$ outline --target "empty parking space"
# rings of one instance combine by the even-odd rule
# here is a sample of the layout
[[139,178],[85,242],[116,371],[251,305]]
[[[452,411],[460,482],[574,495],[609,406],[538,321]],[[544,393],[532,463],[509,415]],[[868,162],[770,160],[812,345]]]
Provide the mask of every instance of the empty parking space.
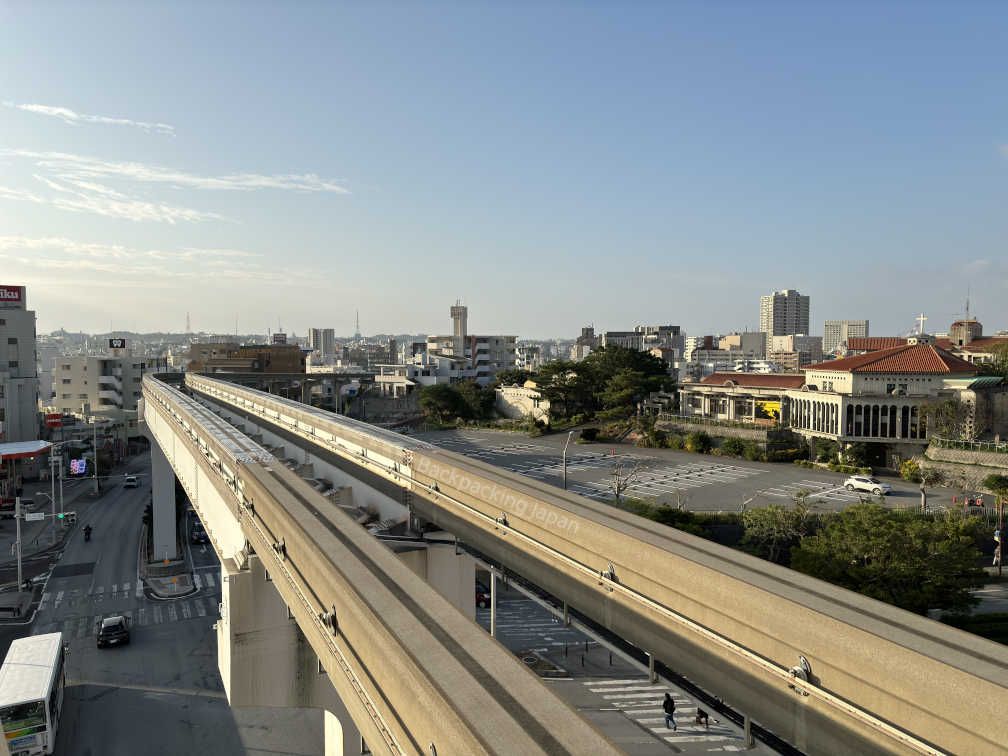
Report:
[[816,501],[847,503],[854,503],[865,497],[871,497],[868,493],[855,491],[849,492],[843,486],[829,481],[805,479],[784,484],[763,490],[762,493],[768,496],[794,500],[799,493],[804,492],[808,493],[807,500],[811,502]]

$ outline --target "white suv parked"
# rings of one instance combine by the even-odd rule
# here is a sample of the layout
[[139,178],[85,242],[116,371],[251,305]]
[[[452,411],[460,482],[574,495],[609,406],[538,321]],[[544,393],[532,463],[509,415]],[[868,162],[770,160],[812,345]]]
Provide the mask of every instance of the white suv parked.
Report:
[[867,491],[877,496],[891,494],[892,488],[890,485],[872,477],[860,476],[850,476],[844,483],[845,488],[849,491],[859,490],[863,491]]

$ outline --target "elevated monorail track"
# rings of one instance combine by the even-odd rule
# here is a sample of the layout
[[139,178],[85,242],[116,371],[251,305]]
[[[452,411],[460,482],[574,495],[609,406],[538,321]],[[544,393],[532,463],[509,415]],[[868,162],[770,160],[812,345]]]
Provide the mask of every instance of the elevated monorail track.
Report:
[[1003,753],[1008,731],[1002,712],[1008,703],[1008,668],[1002,646],[597,502],[409,438],[278,397],[203,376],[186,375],[186,386],[197,398],[299,444],[321,458],[350,470],[364,483],[403,501],[416,515],[439,526],[565,601],[592,619],[718,695],[796,747],[819,753]]
[[149,375],[144,380],[145,415],[155,411],[168,426],[218,488],[229,492],[229,509],[246,539],[246,552],[257,554],[372,752],[396,754],[617,754],[619,750],[539,681],[524,665],[437,593],[370,534],[286,468],[266,450],[181,392]]

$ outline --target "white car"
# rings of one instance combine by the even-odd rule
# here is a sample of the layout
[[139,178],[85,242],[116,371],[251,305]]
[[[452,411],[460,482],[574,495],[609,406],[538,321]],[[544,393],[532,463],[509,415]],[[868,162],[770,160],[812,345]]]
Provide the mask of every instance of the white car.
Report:
[[875,478],[863,476],[850,476],[844,483],[845,488],[849,491],[861,490],[869,492],[877,496],[891,494],[892,488],[889,484],[882,482]]
[[126,475],[124,482],[124,488],[135,488],[139,487],[139,482],[137,476],[133,475]]

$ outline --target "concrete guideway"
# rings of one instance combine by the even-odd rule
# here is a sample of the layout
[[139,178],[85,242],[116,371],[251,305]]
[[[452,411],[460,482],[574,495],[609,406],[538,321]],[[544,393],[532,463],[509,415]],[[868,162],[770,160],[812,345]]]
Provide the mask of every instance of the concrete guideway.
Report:
[[[364,431],[311,408],[200,376],[189,376],[186,382],[206,400],[271,427],[275,433],[298,438],[312,454],[340,457],[366,485],[409,494],[413,512],[435,523],[581,610],[596,621],[715,691],[731,680],[731,704],[799,748],[829,752],[942,752],[999,753],[1008,736],[998,710],[1008,688],[1008,667],[997,645],[776,566],[483,463],[422,445],[406,436],[397,448],[384,433],[368,441]],[[950,687],[965,693],[951,700],[945,693]],[[811,675],[799,665],[800,657],[809,661]]]
[[[311,648],[319,668],[313,678],[337,695],[373,752],[406,753],[618,753],[617,749],[525,670],[522,665],[432,589],[394,554],[256,444],[174,389],[150,377],[144,384],[144,419],[204,521],[222,563],[225,584],[218,630],[222,671],[231,704],[249,693],[233,683],[237,680],[278,696],[304,674],[302,645]],[[318,705],[317,693],[298,682],[291,691],[301,705]]]

